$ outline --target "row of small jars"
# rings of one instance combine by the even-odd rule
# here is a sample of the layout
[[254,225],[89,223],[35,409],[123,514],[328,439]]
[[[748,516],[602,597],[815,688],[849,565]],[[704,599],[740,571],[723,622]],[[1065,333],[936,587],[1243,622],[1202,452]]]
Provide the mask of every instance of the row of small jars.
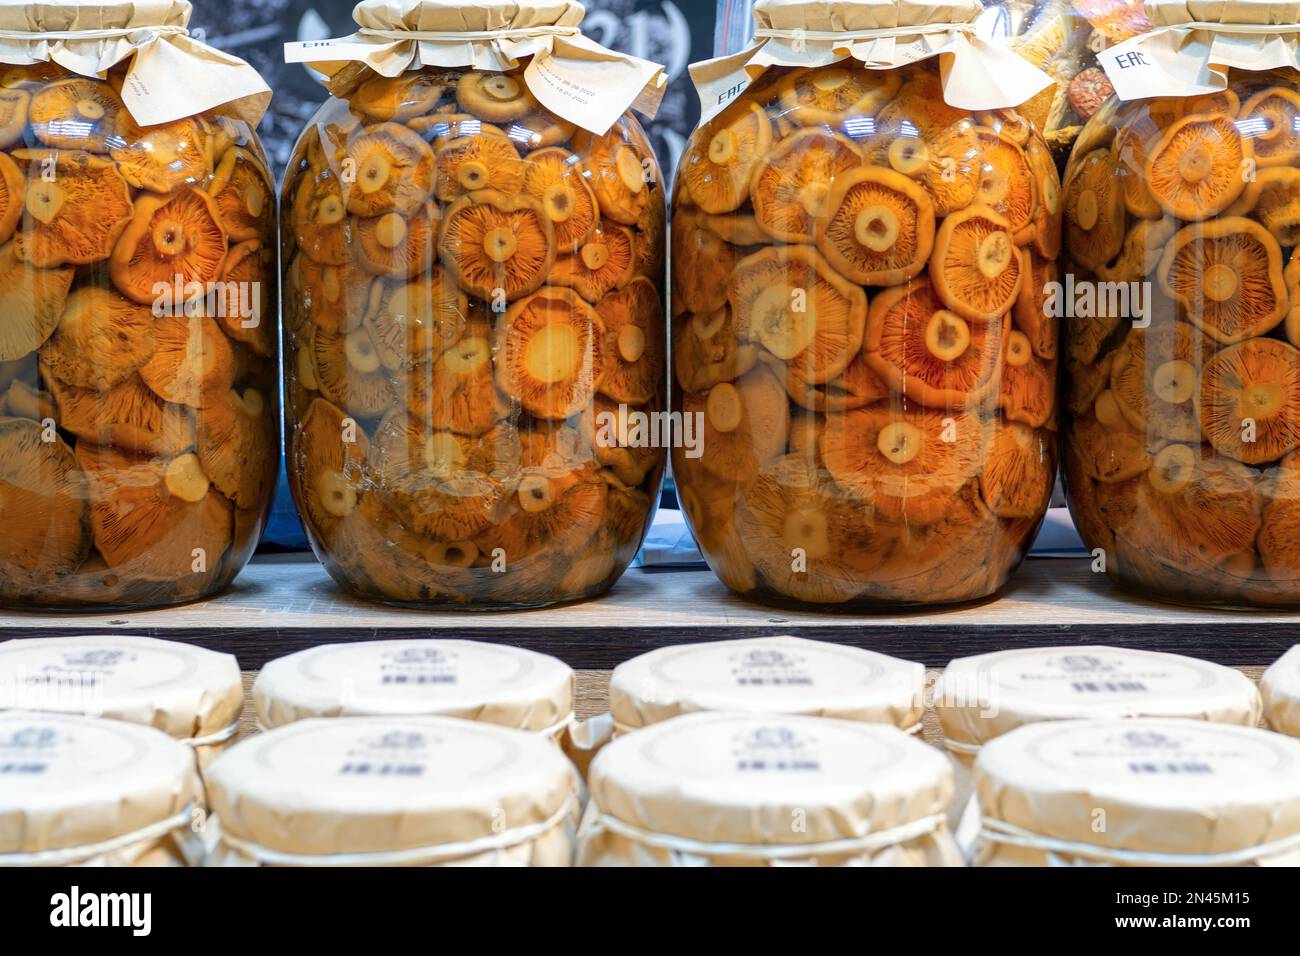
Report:
[[[230,656],[175,642],[118,635],[18,640],[0,644],[0,749],[10,772],[0,774],[0,812],[21,824],[0,833],[0,865],[226,865],[833,866],[1280,865],[1297,863],[1300,739],[1300,646],[1279,659],[1256,685],[1238,670],[1179,655],[1089,645],[1008,651],[954,659],[931,687],[923,665],[856,648],[787,636],[668,646],[623,662],[609,678],[609,713],[575,721],[575,674],[563,661],[521,648],[460,640],[420,639],[320,645],[267,663],[250,689],[259,732],[235,733],[244,698],[238,663]],[[951,760],[921,739],[922,714],[934,710]],[[118,812],[87,812],[106,793]],[[83,784],[89,770],[100,783],[92,795]],[[54,812],[68,825],[40,826]],[[1116,825],[1096,829],[1098,811]]]
[[707,561],[732,590],[761,601],[844,608],[968,601],[997,592],[1023,557],[1050,501],[1061,434],[1070,504],[1096,567],[1145,594],[1184,601],[1291,604],[1300,592],[1300,558],[1289,551],[1300,495],[1291,457],[1300,439],[1291,257],[1300,216],[1300,95],[1285,72],[1234,75],[1230,90],[1202,98],[1108,103],[1081,132],[1062,181],[1042,135],[1012,109],[973,114],[944,105],[936,60],[881,72],[850,64],[768,71],[687,143],[672,196],[672,294],[665,283],[666,187],[644,132],[630,113],[598,137],[546,111],[517,74],[431,68],[367,82],[322,106],[295,148],[280,194],[282,282],[276,280],[274,185],[253,131],[216,113],[140,129],[122,107],[115,81],[76,77],[49,63],[4,71],[0,271],[10,319],[0,320],[0,468],[0,595],[8,605],[149,606],[194,599],[223,589],[252,554],[270,505],[277,457],[276,291],[282,292],[285,443],[291,487],[317,556],[349,591],[385,602],[462,607],[530,606],[589,597],[608,589],[634,557],[656,507],[670,429],[679,499]]

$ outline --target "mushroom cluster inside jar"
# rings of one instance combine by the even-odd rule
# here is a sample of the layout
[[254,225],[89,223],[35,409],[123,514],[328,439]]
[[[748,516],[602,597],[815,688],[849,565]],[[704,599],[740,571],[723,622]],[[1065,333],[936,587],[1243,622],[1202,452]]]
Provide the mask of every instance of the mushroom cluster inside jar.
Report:
[[1071,509],[1088,547],[1105,553],[1108,574],[1144,594],[1191,602],[1300,604],[1300,457],[1300,259],[1300,86],[1293,71],[1233,72],[1227,91],[1198,97],[1110,102],[1085,129],[1071,157],[1063,187],[1066,248],[1078,287],[1093,286],[1108,292],[1087,308],[1066,308],[1066,400],[1071,420],[1064,452]]
[[125,66],[115,67],[104,80],[75,75],[52,63],[0,67],[0,526],[0,602],[42,605],[149,606],[193,599],[223,588],[246,563],[261,534],[278,464],[278,413],[274,186],[260,145],[247,123],[215,112],[142,128],[120,98]]
[[530,93],[521,74],[429,69],[390,78],[374,76],[322,107],[297,145],[283,188],[288,472],[315,551],[338,581],[358,594],[385,601],[472,606],[532,605],[583,598],[609,587],[635,555],[654,509],[665,458],[661,414],[665,406],[664,193],[649,141],[629,114],[599,137],[551,114]]
[[1056,323],[1045,316],[1043,293],[1054,278],[1060,236],[1059,179],[1042,135],[1012,109],[973,114],[945,105],[936,59],[897,70],[873,70],[847,60],[814,69],[771,68],[720,115],[696,131],[680,164],[673,207],[672,376],[678,407],[702,423],[702,455],[674,451],[674,471],[682,504],[710,565],[733,590],[764,600],[841,606],[966,601],[997,591],[1020,559],[1046,508],[1055,474]]

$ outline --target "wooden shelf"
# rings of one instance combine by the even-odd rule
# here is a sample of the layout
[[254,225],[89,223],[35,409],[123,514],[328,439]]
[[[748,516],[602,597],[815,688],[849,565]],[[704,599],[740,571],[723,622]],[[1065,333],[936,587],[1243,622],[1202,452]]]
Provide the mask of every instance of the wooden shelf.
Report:
[[436,635],[506,642],[554,654],[579,669],[607,669],[644,651],[669,644],[769,634],[793,634],[866,647],[940,667],[956,656],[1016,647],[1098,643],[1186,653],[1234,666],[1268,665],[1300,639],[1300,613],[1283,611],[1240,612],[1171,607],[1131,597],[1090,571],[1085,559],[1037,559],[1028,561],[1002,596],[976,605],[871,615],[799,612],[752,605],[732,595],[707,571],[630,570],[608,595],[590,602],[540,610],[494,613],[398,609],[359,601],[344,594],[309,555],[255,560],[227,592],[209,601],[158,611],[73,614],[0,612],[0,638],[113,632],[136,633],[187,641],[235,654],[245,669],[254,670],[273,658],[322,643]]

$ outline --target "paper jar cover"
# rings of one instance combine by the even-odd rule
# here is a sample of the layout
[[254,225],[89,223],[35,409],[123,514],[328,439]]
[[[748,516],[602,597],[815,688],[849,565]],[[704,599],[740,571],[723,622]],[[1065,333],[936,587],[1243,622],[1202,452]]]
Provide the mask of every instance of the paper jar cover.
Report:
[[1097,58],[1121,101],[1166,96],[1192,96],[1226,89],[1230,68],[1259,72],[1277,68],[1300,69],[1300,2],[1280,3],[1267,0],[1147,0],[1144,7],[1153,29],[1098,53]]
[[510,70],[529,58],[523,79],[535,98],[551,112],[594,133],[603,134],[630,108],[653,117],[668,81],[663,66],[606,48],[583,36],[579,28],[586,11],[574,0],[532,0],[520,3],[503,0],[362,0],[353,10],[358,32],[344,38],[285,44],[286,61],[307,64],[324,74],[332,94],[344,97],[362,81],[376,74],[390,78],[423,67],[458,68],[502,72]]
[[702,123],[714,118],[769,67],[821,67],[850,57],[873,69],[893,69],[943,54],[941,65],[945,102],[958,109],[983,110],[1017,106],[1052,84],[1053,79],[1002,44],[975,36],[974,26],[983,9],[978,0],[860,0],[856,2],[813,2],[809,0],[757,0],[754,7],[755,36],[747,50],[691,65],[690,72],[701,99]]
[[1119,850],[1174,854],[1222,854],[1283,840],[1300,833],[1300,741],[1264,730],[1179,719],[1146,719],[1054,722],[1024,727],[992,741],[982,750],[975,764],[975,784],[983,817],[1044,837]]
[[[192,750],[157,730],[124,722],[67,715],[13,711],[0,713],[0,864],[5,854],[24,854],[87,847],[140,831],[186,814],[201,793]],[[188,827],[187,817],[174,825]]]
[[1300,645],[1296,645],[1263,674],[1260,687],[1264,703],[1264,711],[1268,724],[1276,731],[1295,737],[1300,737]]
[[297,855],[374,854],[429,848],[503,836],[562,816],[573,802],[577,780],[571,764],[553,744],[541,736],[483,723],[443,717],[357,717],[344,720],[306,719],[247,739],[218,758],[207,771],[209,803],[222,833],[264,850]]
[[1100,646],[1081,646],[1007,651],[956,659],[949,664],[934,689],[934,704],[947,742],[955,749],[977,747],[1019,726],[1046,720],[1113,717],[1181,717],[1252,726],[1260,717],[1260,698],[1251,680],[1236,670],[1186,656]]
[[570,718],[573,709],[574,675],[572,669],[554,657],[507,645],[458,640],[420,639],[322,645],[269,662],[260,672],[252,688],[253,702],[262,726],[268,729],[310,717],[404,715],[437,715],[461,717],[533,732],[553,731]]
[[812,844],[854,839],[938,814],[945,809],[952,795],[952,772],[945,755],[890,726],[810,717],[701,712],[674,718],[617,738],[601,750],[590,767],[589,784],[592,803],[598,812],[642,830],[716,844]]
[[243,60],[208,46],[185,32],[193,8],[187,0],[107,0],[52,3],[0,0],[0,63],[25,64],[52,61],[82,76],[101,77],[114,65],[132,58],[120,95],[135,122],[147,126],[192,116],[220,107],[255,127],[270,102],[270,89],[257,71]]
[[806,715],[891,724],[906,731],[915,727],[923,715],[924,666],[865,650],[789,636],[780,636],[667,647],[634,658],[615,667],[609,685],[610,710],[620,731],[626,731],[695,711],[749,711]]
[[243,700],[241,673],[235,657],[178,642],[123,635],[21,639],[0,643],[0,710],[15,709],[69,713],[111,718],[154,727],[178,739],[202,738],[228,730],[239,718]]

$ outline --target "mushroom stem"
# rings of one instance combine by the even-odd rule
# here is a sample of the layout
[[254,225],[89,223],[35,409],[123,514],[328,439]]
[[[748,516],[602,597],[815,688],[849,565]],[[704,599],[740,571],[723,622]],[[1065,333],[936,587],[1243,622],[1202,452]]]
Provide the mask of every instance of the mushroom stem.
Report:
[[629,323],[620,328],[617,337],[617,347],[619,355],[625,362],[632,363],[638,362],[645,352],[646,338],[643,329]]
[[919,429],[910,422],[893,422],[883,427],[877,435],[877,448],[886,459],[896,465],[906,464],[916,457],[922,447],[923,437]]
[[894,211],[883,205],[874,205],[861,209],[854,222],[854,235],[859,244],[873,252],[884,253],[894,246],[899,236],[900,224],[897,216]]
[[716,385],[711,389],[706,400],[705,413],[709,423],[716,431],[724,433],[732,432],[739,427],[743,419],[743,403],[738,389],[728,381]]
[[193,503],[200,501],[207,495],[210,484],[209,479],[203,471],[197,455],[188,453],[174,458],[166,465],[164,473],[164,484],[172,495],[186,502]]
[[544,475],[537,473],[524,475],[520,482],[517,491],[517,498],[523,511],[530,513],[536,513],[544,511],[552,507],[555,502],[555,488],[550,479]]
[[36,220],[47,225],[53,222],[58,216],[63,205],[64,195],[62,189],[55,183],[43,181],[33,181],[28,187],[25,199],[25,210]]
[[483,249],[488,258],[497,263],[504,263],[513,257],[518,247],[518,240],[509,228],[502,226],[487,231],[483,239]]
[[1239,276],[1233,268],[1223,263],[1216,263],[1205,270],[1202,281],[1202,287],[1206,297],[1216,302],[1224,302],[1233,298],[1239,287]]

